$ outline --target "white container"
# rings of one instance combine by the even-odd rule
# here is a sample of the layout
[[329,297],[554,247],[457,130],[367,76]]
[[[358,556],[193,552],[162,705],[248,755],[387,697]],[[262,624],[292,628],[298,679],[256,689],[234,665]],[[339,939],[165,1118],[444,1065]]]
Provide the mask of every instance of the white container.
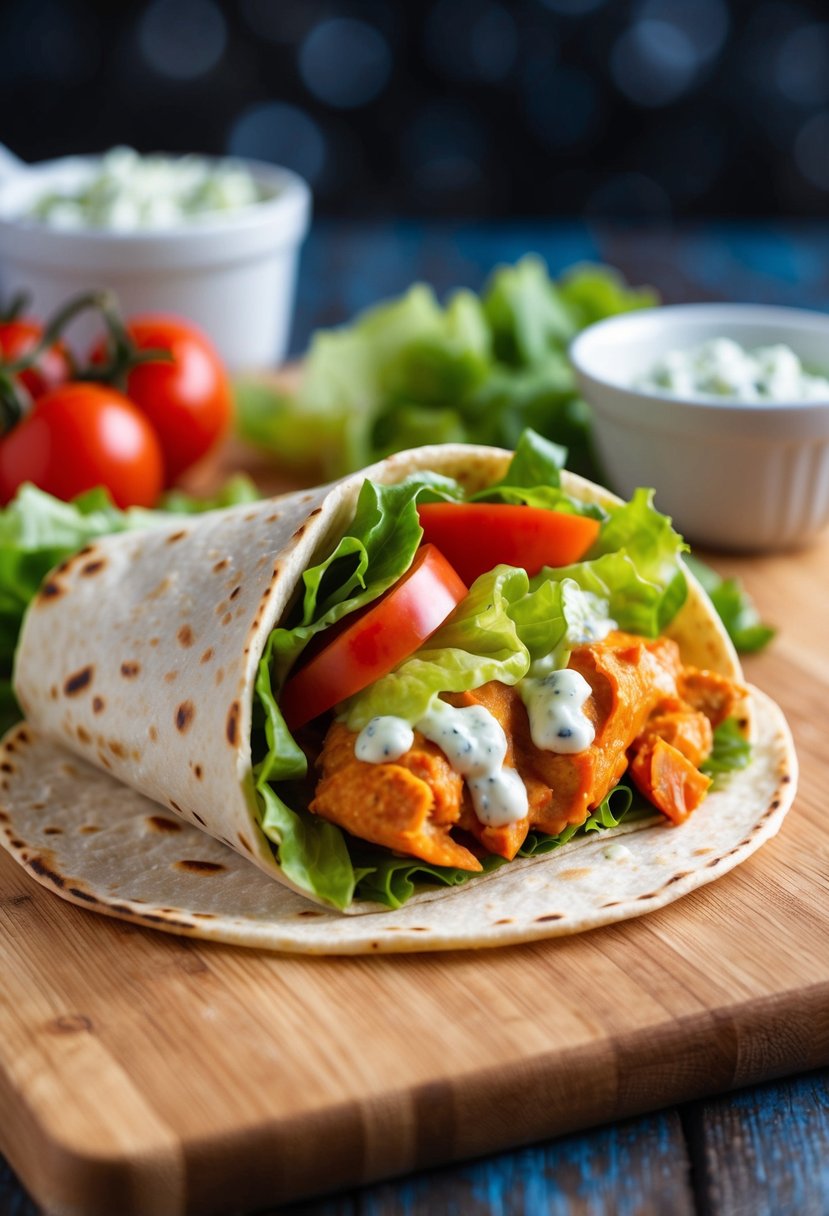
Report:
[[730,337],[747,349],[778,343],[790,346],[810,371],[829,375],[829,316],[797,309],[735,304],[702,304],[651,309],[615,317],[589,327],[575,339],[569,351],[580,390],[593,409],[596,447],[612,487],[627,498],[637,486],[655,487],[657,508],[672,516],[678,529],[691,540],[712,547],[750,552],[790,548],[809,542],[829,520],[829,402],[742,404],[710,397],[674,397],[632,386],[669,350],[689,350],[712,338]]
[[[200,217],[170,229],[121,233],[98,229],[61,230],[31,219],[15,218],[43,193],[57,187],[72,188],[88,177],[98,157],[73,157],[26,166],[7,155],[0,160],[0,289],[5,300],[22,290],[31,294],[31,312],[43,318],[75,294],[104,287],[115,292],[125,317],[143,312],[172,313],[192,320],[208,334],[231,370],[276,366],[286,355],[293,309],[299,248],[309,225],[311,198],[307,184],[292,171],[252,161],[240,162],[251,173],[265,196],[262,202],[214,217]],[[90,321],[70,329],[72,345],[87,347],[101,331]]]

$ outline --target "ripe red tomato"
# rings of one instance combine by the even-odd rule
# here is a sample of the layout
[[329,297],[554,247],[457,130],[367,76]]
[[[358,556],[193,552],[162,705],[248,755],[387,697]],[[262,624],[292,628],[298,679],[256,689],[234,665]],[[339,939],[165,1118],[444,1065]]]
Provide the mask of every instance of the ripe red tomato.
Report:
[[472,503],[442,503],[420,504],[418,511],[425,541],[436,544],[469,585],[480,575],[503,563],[525,569],[531,577],[545,566],[564,566],[580,560],[598,536],[600,525],[594,518],[539,508],[508,504]]
[[[232,398],[229,379],[221,359],[207,337],[191,323],[172,316],[147,315],[130,319],[126,331],[139,350],[159,349],[170,351],[171,362],[154,361],[139,365],[128,374],[125,395],[146,415],[159,437],[164,457],[165,487],[173,484],[180,474],[207,453],[228,429],[232,415]],[[100,346],[92,354],[93,362],[101,362],[106,350]]]
[[163,485],[163,460],[158,438],[144,415],[125,396],[106,386],[84,382],[70,382],[38,398],[31,412],[0,441],[0,500],[7,503],[22,483],[29,481],[64,501],[101,484],[108,489],[118,507],[155,505]]
[[[23,384],[33,398],[37,398],[69,379],[73,370],[67,350],[60,343],[56,343],[43,352],[32,367],[16,374],[16,379]],[[0,358],[5,362],[15,361],[28,353],[42,337],[43,329],[39,322],[31,319],[21,319],[10,321],[0,322]]]
[[418,549],[411,567],[397,583],[366,609],[352,617],[345,618],[341,629],[334,628],[317,653],[290,676],[282,691],[280,706],[289,729],[294,730],[385,675],[411,654],[438,628],[467,593],[467,589],[453,568],[432,544]]

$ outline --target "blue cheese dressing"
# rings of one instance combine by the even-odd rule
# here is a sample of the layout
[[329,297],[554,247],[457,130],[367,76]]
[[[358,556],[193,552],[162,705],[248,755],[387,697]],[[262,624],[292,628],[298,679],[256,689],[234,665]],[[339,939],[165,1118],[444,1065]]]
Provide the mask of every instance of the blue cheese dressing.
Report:
[[[465,777],[478,821],[488,826],[504,826],[524,818],[528,812],[528,800],[525,786],[516,770],[504,764],[508,744],[504,731],[496,719],[485,707],[478,705],[457,708],[435,698],[426,714],[416,722],[415,728],[442,750],[454,771]],[[407,737],[413,738],[411,727],[402,719],[391,716],[374,717],[358,734],[354,747],[357,758],[374,764],[399,758],[412,745],[402,746]]]
[[594,740],[595,728],[583,708],[592,691],[590,685],[578,671],[562,668],[537,678],[529,677],[519,683],[518,690],[527,710],[533,743],[540,749],[562,754],[575,754],[586,750]]

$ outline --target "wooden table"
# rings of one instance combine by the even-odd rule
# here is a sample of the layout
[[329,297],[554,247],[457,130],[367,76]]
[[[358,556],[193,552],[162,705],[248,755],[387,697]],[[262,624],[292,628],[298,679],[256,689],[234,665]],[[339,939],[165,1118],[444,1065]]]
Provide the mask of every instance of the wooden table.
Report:
[[[808,1214],[829,1211],[829,1071],[820,1071],[607,1126],[464,1166],[432,1171],[401,1182],[385,1183],[330,1200],[284,1209],[310,1216],[345,1216],[354,1213],[557,1213],[637,1213]],[[716,296],[829,306],[829,286],[821,268],[828,266],[829,233],[818,229],[795,236],[780,228],[708,228],[676,234],[601,233],[573,224],[541,228],[460,226],[456,228],[413,226],[318,228],[308,247],[301,282],[296,348],[301,350],[313,325],[336,322],[376,298],[403,289],[414,277],[429,278],[440,289],[464,283],[477,287],[490,266],[536,248],[557,268],[585,258],[602,258],[623,266],[632,279],[652,281],[671,300]],[[764,611],[782,629],[781,637],[765,655],[747,661],[747,675],[772,690],[786,685],[794,645],[786,630],[788,606],[793,600],[815,603],[811,642],[817,662],[827,657],[822,624],[829,585],[829,545],[825,542],[806,554],[759,561],[716,559],[719,569],[743,575]],[[7,1169],[0,1169],[0,1216],[33,1216],[37,1211]]]

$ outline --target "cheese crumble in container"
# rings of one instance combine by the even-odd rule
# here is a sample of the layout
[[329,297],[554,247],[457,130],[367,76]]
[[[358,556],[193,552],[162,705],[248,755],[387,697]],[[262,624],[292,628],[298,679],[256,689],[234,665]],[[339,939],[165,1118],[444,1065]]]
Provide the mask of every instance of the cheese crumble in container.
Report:
[[677,527],[694,543],[745,553],[778,550],[808,544],[829,521],[829,317],[821,313],[756,305],[701,304],[658,308],[615,317],[591,326],[575,339],[570,352],[580,389],[593,410],[596,447],[612,487],[627,496],[641,483],[656,487],[656,507],[673,517]]
[[[231,161],[197,157],[141,157],[127,149],[118,149],[101,157],[70,157],[31,166],[0,164],[0,291],[6,296],[26,290],[34,313],[46,316],[74,294],[102,287],[114,291],[126,316],[147,312],[169,313],[189,318],[208,333],[231,370],[277,365],[286,354],[294,298],[299,249],[310,221],[311,197],[307,184],[290,170],[254,161]],[[86,348],[98,335],[89,322],[72,328],[71,337],[80,350]]]

